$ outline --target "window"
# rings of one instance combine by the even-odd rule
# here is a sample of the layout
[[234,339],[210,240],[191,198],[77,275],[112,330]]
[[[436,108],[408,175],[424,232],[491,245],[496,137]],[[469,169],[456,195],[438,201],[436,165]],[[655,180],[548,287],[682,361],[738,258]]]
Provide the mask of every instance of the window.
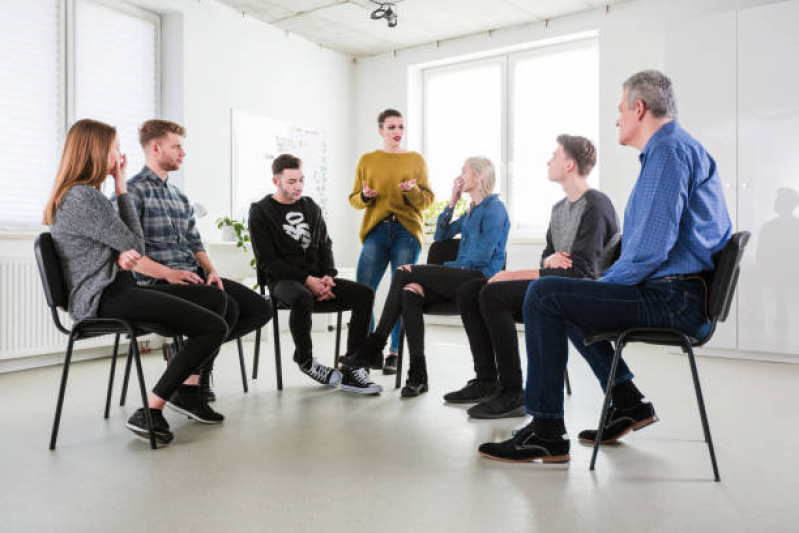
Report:
[[14,227],[38,225],[55,176],[64,134],[64,126],[62,18],[61,2],[57,0],[41,0],[33,3],[28,0],[4,0],[0,20],[0,32],[3,42],[3,52],[0,56],[0,113],[2,120],[0,136],[0,227]]
[[[564,195],[559,185],[548,182],[547,162],[556,147],[556,137],[563,133],[586,136],[597,144],[599,128],[599,59],[597,38],[590,38],[441,67],[423,70],[423,150],[430,170],[431,180],[438,199],[448,198],[452,179],[457,175],[465,158],[474,155],[490,157],[497,168],[497,188],[509,209],[513,235],[541,238],[546,234],[552,206]],[[598,164],[589,177],[592,187],[599,184]]]
[[157,15],[110,0],[95,1],[85,0],[4,0],[0,26],[4,50],[0,57],[0,114],[3,118],[0,139],[0,229],[40,228],[43,209],[53,185],[67,127],[78,118],[91,117],[117,126],[122,142],[122,149],[128,156],[130,176],[143,165],[143,156],[137,142],[137,127],[144,120],[158,115],[159,81],[158,51],[159,19]]
[[138,172],[144,164],[144,156],[138,142],[138,127],[144,121],[158,116],[158,18],[145,12],[121,11],[87,0],[77,0],[75,4],[74,74],[75,82],[74,107],[74,119],[91,118],[103,121],[115,126],[121,141],[121,151],[127,155],[129,177]]

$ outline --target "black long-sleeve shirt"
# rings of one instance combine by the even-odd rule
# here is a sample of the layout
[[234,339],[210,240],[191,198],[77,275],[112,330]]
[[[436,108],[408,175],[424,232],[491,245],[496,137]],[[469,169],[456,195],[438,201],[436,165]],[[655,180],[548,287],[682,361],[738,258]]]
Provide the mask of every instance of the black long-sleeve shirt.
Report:
[[553,268],[540,268],[540,276],[555,276],[579,278],[597,278],[609,267],[613,258],[614,250],[620,239],[616,212],[609,198],[599,190],[589,189],[582,197],[574,202],[569,202],[568,198],[564,198],[553,206],[550,224],[547,234],[547,246],[542,254],[541,263],[548,257],[557,252],[566,252],[571,255],[572,267],[567,269]]

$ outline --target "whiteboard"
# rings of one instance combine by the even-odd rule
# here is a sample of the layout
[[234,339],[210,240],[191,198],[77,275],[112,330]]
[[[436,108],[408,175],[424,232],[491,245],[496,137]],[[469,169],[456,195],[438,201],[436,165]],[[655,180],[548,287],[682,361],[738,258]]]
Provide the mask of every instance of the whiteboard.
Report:
[[246,222],[251,204],[276,190],[272,181],[271,165],[274,159],[281,154],[289,153],[302,159],[305,186],[303,195],[312,197],[326,212],[327,198],[326,191],[328,179],[327,144],[324,134],[319,130],[300,128],[281,121],[231,108],[231,218]]

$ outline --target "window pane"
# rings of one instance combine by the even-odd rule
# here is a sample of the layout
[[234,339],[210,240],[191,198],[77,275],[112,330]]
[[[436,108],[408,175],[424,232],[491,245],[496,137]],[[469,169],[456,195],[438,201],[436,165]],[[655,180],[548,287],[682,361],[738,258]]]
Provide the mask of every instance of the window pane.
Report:
[[127,155],[129,177],[138,172],[144,164],[144,157],[137,138],[139,125],[146,120],[157,117],[158,108],[157,41],[157,24],[153,21],[125,13],[85,0],[80,0],[76,3],[75,68],[75,119],[91,118],[103,121],[116,126],[121,142],[121,151]]
[[[596,144],[598,139],[599,63],[598,48],[595,40],[587,43],[569,44],[518,56],[511,64],[512,72],[511,96],[512,100],[511,159],[512,164],[511,211],[515,229],[546,234],[552,206],[565,195],[560,186],[547,180],[547,163],[557,146],[556,137],[564,133],[587,137]],[[596,188],[599,182],[599,170],[598,165],[590,174],[589,183]]]
[[497,168],[497,183],[500,184],[500,168],[502,148],[502,65],[499,61],[462,67],[427,71],[425,75],[424,136],[425,153],[430,178],[437,200],[448,200],[451,194],[452,182],[460,173],[464,160],[472,156],[484,156],[490,158]]
[[3,42],[0,57],[0,114],[2,121],[0,133],[0,225],[7,227],[38,227],[41,222],[43,209],[52,187],[56,172],[63,134],[62,65],[60,10],[59,0],[3,0],[0,18],[0,34]]

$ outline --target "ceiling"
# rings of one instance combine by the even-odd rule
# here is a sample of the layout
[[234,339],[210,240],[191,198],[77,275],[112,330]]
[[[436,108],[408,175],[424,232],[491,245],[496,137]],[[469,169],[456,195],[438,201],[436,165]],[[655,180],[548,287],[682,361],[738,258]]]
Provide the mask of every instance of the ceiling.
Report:
[[369,15],[377,6],[369,0],[219,0],[239,11],[331,49],[355,56],[369,56],[419,45],[516,25],[536,22],[619,3],[627,0],[402,0],[397,2],[398,25],[389,29],[385,19],[372,20]]

